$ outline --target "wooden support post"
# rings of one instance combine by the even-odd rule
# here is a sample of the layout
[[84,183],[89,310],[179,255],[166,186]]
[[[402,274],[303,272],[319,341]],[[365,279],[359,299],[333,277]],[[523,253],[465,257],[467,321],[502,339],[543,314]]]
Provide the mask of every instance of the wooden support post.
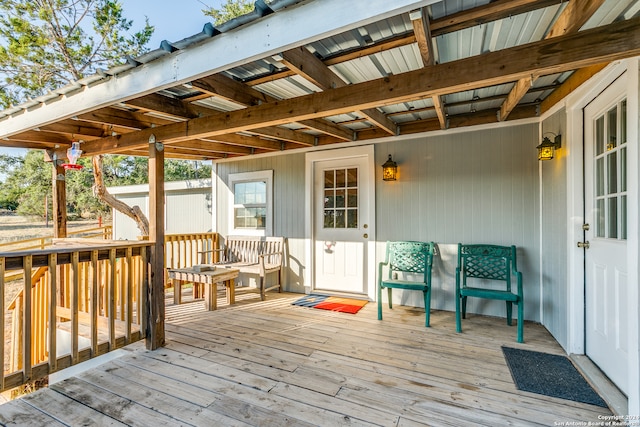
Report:
[[67,238],[67,224],[66,201],[66,193],[65,170],[60,164],[64,163],[60,160],[55,160],[52,162],[53,168],[53,192],[54,238]]
[[164,246],[164,148],[162,144],[157,142],[152,134],[149,140],[149,206],[150,240],[154,242],[152,246],[151,257],[151,274],[147,299],[148,309],[146,343],[146,349],[154,350],[164,345],[165,338],[164,323],[165,316],[164,293],[164,258],[165,254]]

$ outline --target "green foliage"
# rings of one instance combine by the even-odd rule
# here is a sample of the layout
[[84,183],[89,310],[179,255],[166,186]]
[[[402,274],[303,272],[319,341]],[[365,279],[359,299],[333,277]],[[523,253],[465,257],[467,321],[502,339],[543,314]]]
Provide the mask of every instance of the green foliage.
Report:
[[123,10],[119,0],[1,0],[0,5],[0,65],[3,81],[0,85],[0,105],[6,107],[43,94],[93,73],[99,68],[108,68],[123,62],[126,55],[137,56],[145,52],[145,47],[155,29],[147,21],[143,29],[129,35],[133,22],[123,17]]
[[[45,217],[45,200],[48,204],[48,214],[51,219],[52,205],[52,164],[45,161],[43,150],[29,150],[24,158],[4,155],[0,155],[0,170],[5,172],[6,177],[0,188],[0,208],[14,210],[20,215]],[[95,197],[92,189],[94,182],[91,158],[80,158],[77,162],[85,167],[80,170],[65,173],[67,210],[69,217],[87,217],[108,216],[112,209]],[[106,187],[142,184],[148,183],[148,158],[117,155],[108,155],[103,158],[103,179]],[[172,181],[211,178],[211,166],[202,162],[171,160],[165,160],[165,181]]]
[[254,10],[254,2],[250,0],[228,0],[222,4],[220,9],[216,9],[211,7],[202,11],[206,16],[211,16],[214,20],[214,25],[219,25],[232,19],[250,12]]

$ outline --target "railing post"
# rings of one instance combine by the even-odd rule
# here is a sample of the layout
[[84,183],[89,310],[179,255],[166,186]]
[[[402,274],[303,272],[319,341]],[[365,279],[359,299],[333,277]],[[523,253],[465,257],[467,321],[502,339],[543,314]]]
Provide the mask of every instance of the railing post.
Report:
[[0,256],[0,349],[1,347],[0,356],[0,366],[2,370],[2,375],[0,375],[0,390],[4,390],[4,380],[5,350],[5,336],[4,332],[5,324],[5,286],[4,282],[5,272],[5,258]]
[[156,141],[155,135],[151,135],[149,140],[149,237],[153,242],[151,254],[151,273],[148,298],[147,300],[149,313],[147,329],[146,344],[147,349],[154,350],[164,345],[165,336],[164,323],[165,316],[164,297],[164,268],[163,261],[165,254],[164,233],[164,148],[162,144]]

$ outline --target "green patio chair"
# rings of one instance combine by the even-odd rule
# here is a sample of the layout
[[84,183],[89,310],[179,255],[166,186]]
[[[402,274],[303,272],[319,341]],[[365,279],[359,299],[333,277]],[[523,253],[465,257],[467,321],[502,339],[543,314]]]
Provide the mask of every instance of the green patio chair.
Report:
[[[386,288],[388,292],[388,300],[389,308],[392,309],[392,289],[400,289],[422,291],[425,305],[425,326],[429,327],[430,320],[431,276],[435,243],[401,241],[399,242],[387,242],[385,260],[379,264],[377,297],[378,301],[378,320],[382,320],[382,289]],[[406,280],[398,277],[399,272],[401,275],[410,274],[420,276],[415,280]],[[387,278],[383,278],[383,266],[388,266],[388,273]]]
[[[506,301],[507,325],[512,326],[512,307],[515,303],[518,307],[517,332],[517,339],[518,343],[523,343],[523,299],[522,274],[517,270],[516,253],[516,246],[503,246],[480,244],[469,245],[458,244],[458,265],[456,269],[456,332],[461,333],[461,318],[466,318],[466,305],[468,296]],[[504,289],[486,286],[493,281],[502,281],[506,283]],[[515,274],[517,282],[516,291],[512,290],[512,278]]]

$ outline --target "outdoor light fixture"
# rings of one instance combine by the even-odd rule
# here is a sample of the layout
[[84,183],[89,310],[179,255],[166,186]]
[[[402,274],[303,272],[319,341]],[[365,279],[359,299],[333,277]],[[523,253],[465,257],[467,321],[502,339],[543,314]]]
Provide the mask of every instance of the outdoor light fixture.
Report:
[[541,144],[536,147],[538,151],[538,160],[550,160],[554,158],[555,150],[561,148],[561,135],[557,135],[550,133],[555,136],[553,143],[549,138],[545,136]]
[[397,178],[397,163],[392,160],[392,156],[389,154],[388,160],[382,165],[383,171],[383,181],[395,181]]

